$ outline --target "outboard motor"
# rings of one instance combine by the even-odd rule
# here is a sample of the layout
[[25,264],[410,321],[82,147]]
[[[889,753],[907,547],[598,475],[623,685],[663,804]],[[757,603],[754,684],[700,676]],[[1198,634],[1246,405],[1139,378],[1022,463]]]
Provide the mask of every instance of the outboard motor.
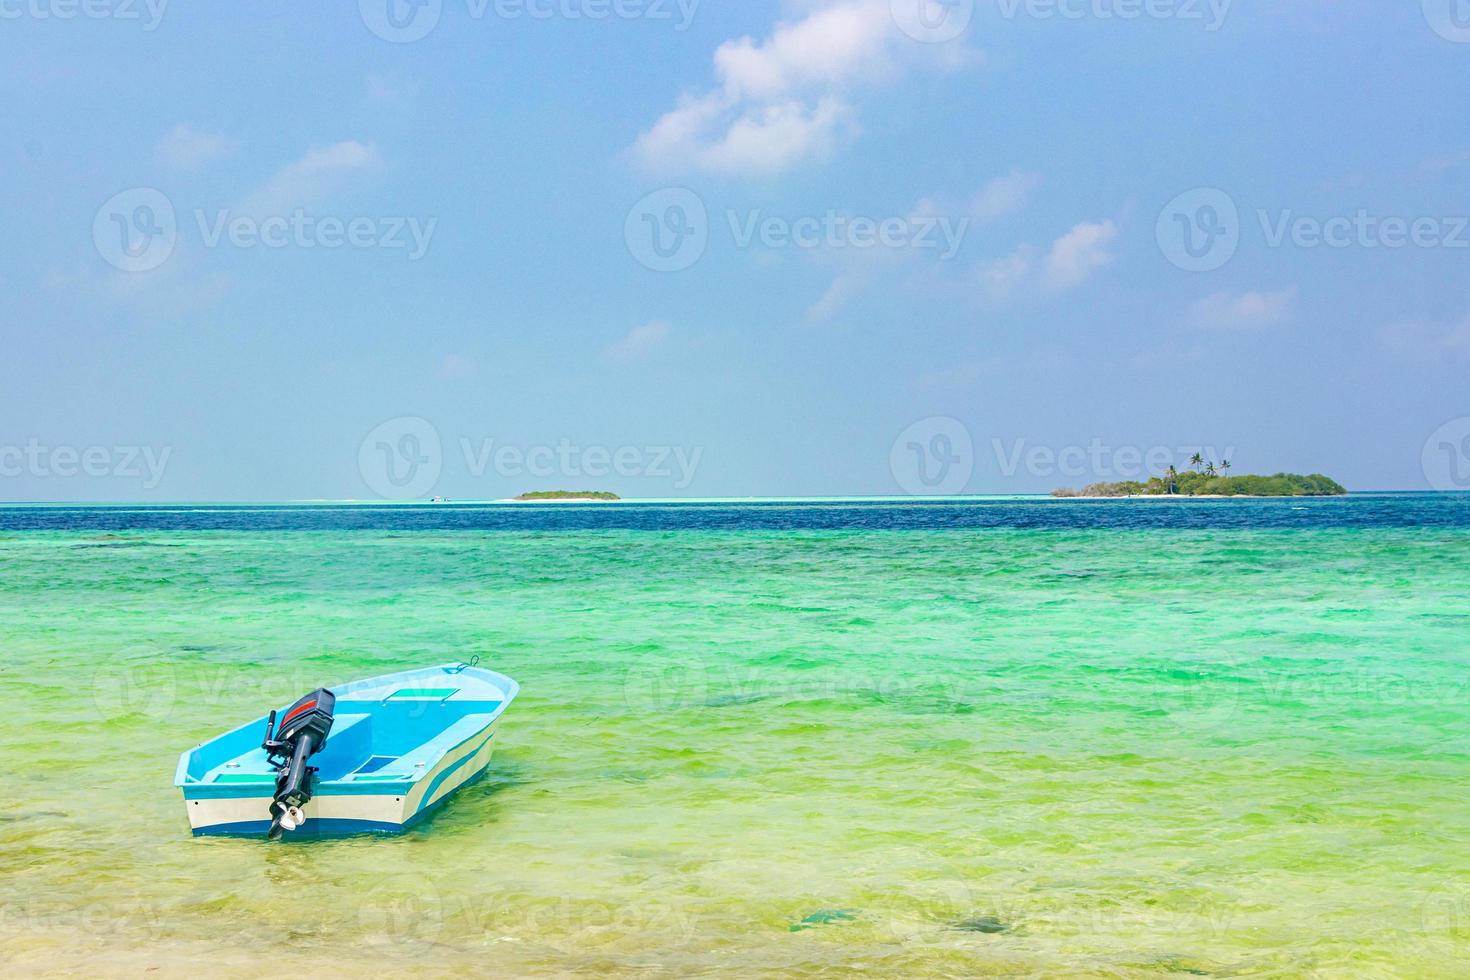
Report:
[[306,765],[307,760],[324,746],[333,723],[335,696],[327,689],[319,689],[294,703],[281,718],[277,732],[275,711],[271,712],[263,745],[270,763],[277,768],[276,791],[270,810],[272,818],[269,834],[271,840],[279,839],[285,831],[297,829],[305,820],[302,809],[312,796],[312,778],[317,770]]

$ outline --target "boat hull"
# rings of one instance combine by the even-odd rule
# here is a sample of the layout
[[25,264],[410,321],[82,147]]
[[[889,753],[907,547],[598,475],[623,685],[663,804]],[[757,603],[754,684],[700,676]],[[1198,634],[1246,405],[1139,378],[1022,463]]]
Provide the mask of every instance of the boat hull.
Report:
[[[473,740],[463,753],[451,753],[415,785],[393,786],[389,792],[365,793],[335,793],[326,786],[302,808],[307,821],[290,835],[294,837],[327,837],[366,834],[401,834],[413,828],[457,792],[483,777],[493,756],[496,724],[491,726],[481,737]],[[270,829],[271,790],[252,791],[251,795],[195,796],[185,789],[185,803],[193,836],[263,836]]]
[[[305,820],[289,834],[308,838],[362,834],[399,834],[414,827],[460,790],[484,775],[492,759],[500,716],[519,690],[513,679],[459,663],[404,672],[338,686],[335,698],[336,722],[319,754],[312,757],[312,796],[301,809]],[[271,828],[271,807],[276,789],[276,768],[259,744],[265,721],[262,717],[182,754],[175,777],[194,836],[266,836]]]

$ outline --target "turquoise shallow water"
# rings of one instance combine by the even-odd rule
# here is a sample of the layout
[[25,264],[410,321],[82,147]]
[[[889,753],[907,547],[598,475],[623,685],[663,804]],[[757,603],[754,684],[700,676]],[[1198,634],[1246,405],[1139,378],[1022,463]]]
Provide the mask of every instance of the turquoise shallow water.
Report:
[[[767,514],[740,525],[576,528],[576,518],[525,516],[506,529],[426,527],[389,517],[365,529],[264,520],[260,529],[84,514],[63,529],[12,516],[0,535],[0,595],[6,808],[0,818],[0,958],[24,973],[176,973],[202,956],[224,977],[311,970],[323,976],[419,967],[435,974],[542,973],[1217,976],[1452,976],[1470,959],[1470,652],[1470,531],[1462,508],[1416,527],[1410,498],[1395,519],[1302,521],[1282,502],[1248,520],[1065,521],[1031,529],[988,518],[936,529],[868,513],[833,526],[770,529]],[[488,779],[461,794],[424,828],[401,839],[292,843],[192,839],[171,777],[178,751],[317,685],[475,654],[522,683]]]

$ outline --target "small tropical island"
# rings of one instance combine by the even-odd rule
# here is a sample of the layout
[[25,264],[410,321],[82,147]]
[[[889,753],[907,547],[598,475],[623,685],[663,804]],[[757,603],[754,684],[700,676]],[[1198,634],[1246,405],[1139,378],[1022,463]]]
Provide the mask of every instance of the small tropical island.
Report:
[[1305,475],[1282,473],[1269,476],[1255,475],[1230,476],[1231,462],[1227,459],[1218,464],[1195,452],[1187,469],[1181,472],[1171,465],[1165,474],[1145,481],[1097,482],[1080,490],[1063,488],[1053,491],[1052,496],[1062,498],[1178,497],[1317,497],[1345,495],[1348,491],[1336,481],[1321,474]]
[[518,502],[566,501],[599,501],[606,502],[622,500],[617,494],[604,491],[573,491],[558,490],[554,491],[535,491],[522,494],[512,499]]

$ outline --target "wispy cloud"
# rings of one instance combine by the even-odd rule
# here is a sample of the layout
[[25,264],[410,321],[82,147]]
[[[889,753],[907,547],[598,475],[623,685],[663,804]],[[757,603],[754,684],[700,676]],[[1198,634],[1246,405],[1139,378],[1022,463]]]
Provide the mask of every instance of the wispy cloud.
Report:
[[307,207],[349,185],[352,181],[381,169],[383,159],[374,145],[349,140],[329,146],[310,149],[302,158],[285,166],[246,199],[241,208],[243,212],[258,214],[283,214],[295,208]]
[[195,170],[207,163],[234,153],[239,147],[238,141],[219,133],[205,132],[180,124],[163,137],[157,147],[157,155],[168,166],[181,170]]
[[1440,175],[1460,168],[1470,164],[1470,149],[1455,152],[1436,155],[1428,158],[1421,163],[1420,169],[1422,173],[1429,175]]
[[1198,302],[1193,309],[1194,320],[1203,326],[1225,329],[1249,329],[1281,324],[1290,318],[1297,290],[1293,287],[1276,291],[1253,291],[1238,295],[1225,291],[1215,293]]
[[395,106],[405,106],[411,104],[419,95],[421,86],[416,79],[394,74],[370,73],[364,78],[364,90],[368,100],[378,103]]
[[696,171],[742,176],[770,174],[828,153],[845,134],[855,130],[852,96],[857,89],[891,75],[906,57],[953,58],[946,45],[919,44],[898,29],[888,0],[841,0],[824,4],[801,19],[778,23],[769,36],[760,42],[749,36],[721,43],[713,58],[717,86],[703,94],[686,96],[635,141],[632,153],[646,169],[663,172]]
[[235,276],[223,271],[202,271],[185,256],[176,255],[156,270],[132,273],[115,272],[108,275],[101,283],[103,297],[108,301],[131,307],[146,315],[168,319],[195,315],[217,305],[235,286]]
[[1117,238],[1118,228],[1112,220],[1079,223],[1058,239],[1044,252],[1029,244],[1022,245],[1009,256],[980,263],[976,269],[976,278],[983,297],[991,301],[1005,300],[1023,288],[1057,291],[1075,288],[1116,259],[1111,247]]
[[627,334],[607,347],[606,354],[612,360],[625,363],[643,358],[662,345],[667,339],[670,333],[670,325],[663,321],[652,321],[635,327]]
[[828,320],[842,310],[850,300],[860,293],[864,285],[863,277],[854,272],[847,272],[837,276],[818,300],[807,310],[806,319],[810,322],[818,322]]
[[982,291],[988,299],[997,301],[1007,299],[1030,278],[1036,264],[1036,248],[1022,245],[1014,254],[1001,259],[982,262],[976,271]]
[[[899,246],[822,248],[810,250],[813,257],[836,267],[837,271],[825,292],[806,312],[808,322],[824,321],[834,317],[865,292],[883,287],[896,271],[911,270],[921,262],[932,273],[917,277],[932,279],[936,269],[956,256],[963,245],[973,219],[965,214],[946,213],[933,200],[925,199],[916,203],[901,221],[909,237]],[[908,285],[913,286],[915,277],[910,275]]]
[[971,212],[977,221],[988,222],[1025,208],[1032,194],[1041,185],[1041,175],[1017,170],[988,182],[976,196],[971,205]]
[[443,357],[438,370],[438,376],[445,380],[461,380],[474,376],[478,371],[478,364],[474,359],[466,355],[458,353],[449,353]]
[[1380,341],[1392,352],[1407,359],[1438,362],[1447,358],[1470,358],[1470,313],[1456,320],[1404,319],[1391,324],[1380,331]]
[[1364,174],[1353,173],[1327,179],[1322,182],[1320,187],[1324,192],[1333,193],[1360,190],[1367,186],[1369,180]]
[[1094,272],[1112,263],[1115,257],[1109,249],[1117,236],[1117,228],[1112,220],[1079,224],[1055,242],[1045,260],[1045,274],[1047,282],[1055,288],[1068,288],[1081,284]]

